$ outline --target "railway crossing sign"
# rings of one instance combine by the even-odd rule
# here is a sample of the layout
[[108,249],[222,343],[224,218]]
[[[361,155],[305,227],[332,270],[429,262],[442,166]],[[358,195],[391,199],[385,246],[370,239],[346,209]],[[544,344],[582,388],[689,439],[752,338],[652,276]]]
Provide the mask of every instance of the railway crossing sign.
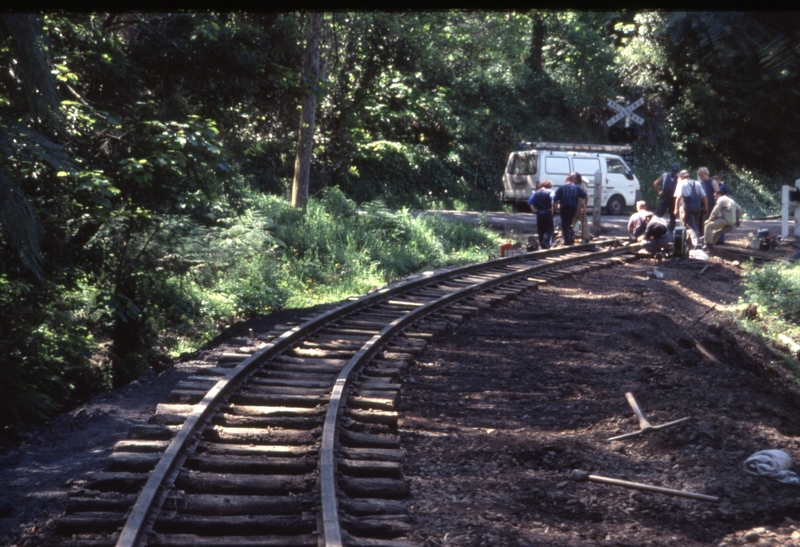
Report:
[[642,126],[645,120],[632,112],[634,110],[645,103],[644,98],[640,98],[626,107],[610,99],[607,105],[618,113],[607,121],[607,125],[610,127],[620,120],[625,118],[625,127],[629,127],[629,119]]
[[[644,119],[632,112],[645,103],[644,98],[640,97],[637,100],[626,106],[611,100],[606,104],[618,112],[606,122],[609,128],[609,139],[612,144],[616,144],[621,142],[632,143],[636,139],[637,133],[630,125],[630,120],[639,125],[644,125]],[[613,127],[617,122],[625,118],[624,128]]]

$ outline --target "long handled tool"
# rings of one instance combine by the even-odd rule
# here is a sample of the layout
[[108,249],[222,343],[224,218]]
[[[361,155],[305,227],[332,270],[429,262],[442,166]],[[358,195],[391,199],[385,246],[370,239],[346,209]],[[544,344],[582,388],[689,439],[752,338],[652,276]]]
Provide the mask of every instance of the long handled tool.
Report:
[[639,431],[606,439],[607,442],[629,438],[668,427],[684,422],[690,419],[690,417],[683,418],[663,424],[655,426],[651,425],[649,421],[645,418],[636,401],[632,393],[628,392],[625,395],[636,416],[638,419],[640,428]]
[[719,497],[711,496],[687,491],[679,490],[634,482],[595,475],[577,469],[572,471],[571,478],[577,481],[588,481],[641,490],[654,492],[682,497],[704,501],[717,502],[721,501]]

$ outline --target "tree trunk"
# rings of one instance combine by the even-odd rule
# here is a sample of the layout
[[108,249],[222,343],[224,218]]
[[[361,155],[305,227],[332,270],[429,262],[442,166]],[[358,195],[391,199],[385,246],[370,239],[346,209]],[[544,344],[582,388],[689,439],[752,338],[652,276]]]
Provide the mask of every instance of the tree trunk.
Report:
[[543,49],[545,37],[545,24],[543,16],[539,13],[533,13],[530,15],[533,23],[530,50],[530,54],[527,60],[529,66],[534,73],[541,72],[543,65]]
[[18,60],[19,76],[32,110],[41,122],[63,135],[63,125],[60,113],[60,100],[55,80],[52,74],[46,41],[41,22],[38,16],[31,14],[4,14],[1,19],[12,38],[12,44]]
[[309,13],[309,27],[306,50],[304,56],[302,72],[302,79],[306,86],[306,94],[301,107],[301,120],[298,141],[298,146],[295,164],[295,170],[292,188],[292,207],[305,210],[308,198],[308,189],[315,120],[315,116],[320,67],[320,54],[319,49],[322,17],[322,13]]

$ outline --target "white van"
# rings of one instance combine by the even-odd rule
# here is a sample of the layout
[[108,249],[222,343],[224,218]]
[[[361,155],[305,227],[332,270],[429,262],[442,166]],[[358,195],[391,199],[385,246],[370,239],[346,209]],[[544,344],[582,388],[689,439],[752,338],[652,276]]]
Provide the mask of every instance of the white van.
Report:
[[549,179],[553,184],[554,189],[564,184],[565,177],[572,172],[578,172],[588,183],[589,206],[593,205],[594,181],[595,174],[599,171],[602,185],[601,204],[609,215],[619,215],[625,213],[627,208],[632,208],[642,195],[639,182],[621,155],[632,157],[632,149],[626,146],[536,142],[520,144],[520,149],[511,153],[503,176],[501,198],[502,202],[513,204],[519,212],[530,212],[527,201],[536,189],[540,180]]

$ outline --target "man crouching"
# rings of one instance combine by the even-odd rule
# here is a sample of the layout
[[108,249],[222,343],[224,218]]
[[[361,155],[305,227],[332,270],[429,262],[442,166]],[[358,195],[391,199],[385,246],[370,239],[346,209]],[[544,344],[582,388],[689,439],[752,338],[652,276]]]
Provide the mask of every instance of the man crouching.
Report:
[[655,216],[653,212],[647,211],[644,216],[647,225],[641,238],[643,242],[642,248],[650,254],[655,254],[660,251],[665,250],[670,250],[672,246],[672,235],[665,220],[660,217]]

